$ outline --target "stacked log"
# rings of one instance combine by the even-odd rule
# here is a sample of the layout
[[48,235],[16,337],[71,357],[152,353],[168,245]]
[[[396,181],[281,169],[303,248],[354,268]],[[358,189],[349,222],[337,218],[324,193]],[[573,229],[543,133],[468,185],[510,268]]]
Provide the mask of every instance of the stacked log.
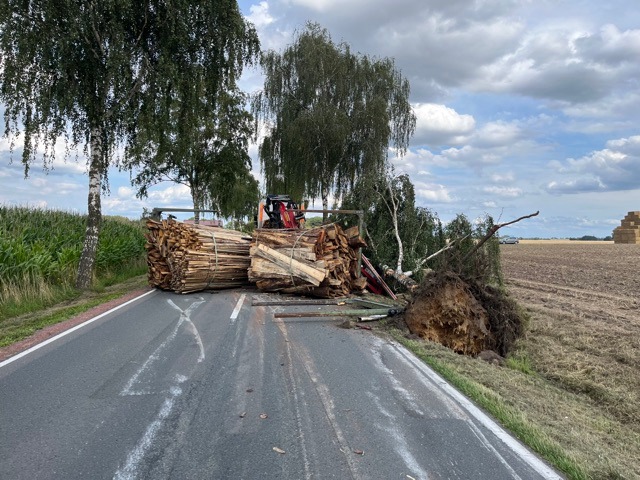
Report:
[[341,297],[355,291],[362,291],[366,285],[366,280],[359,275],[358,256],[358,249],[366,244],[360,236],[356,226],[344,231],[337,223],[306,230],[283,230],[259,229],[254,232],[250,251],[251,263],[248,275],[250,280],[261,290],[305,294],[323,298]]
[[149,284],[155,287],[180,293],[188,293],[211,289],[221,289],[246,285],[248,281],[247,273],[250,262],[249,252],[251,237],[236,231],[199,225],[189,225],[170,219],[161,221],[147,220],[147,226],[146,243]]
[[621,222],[621,226],[614,229],[613,236],[614,243],[619,244],[640,244],[640,211],[630,211]]

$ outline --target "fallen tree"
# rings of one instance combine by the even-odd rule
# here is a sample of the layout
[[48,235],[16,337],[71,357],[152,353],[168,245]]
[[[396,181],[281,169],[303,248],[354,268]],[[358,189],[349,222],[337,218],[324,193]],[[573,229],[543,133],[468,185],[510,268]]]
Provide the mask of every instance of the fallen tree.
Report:
[[[424,339],[439,343],[459,353],[476,356],[485,351],[491,351],[505,357],[525,328],[516,304],[499,285],[494,286],[487,280],[492,277],[488,271],[500,266],[491,256],[500,252],[490,254],[482,247],[503,227],[539,215],[539,211],[511,221],[488,226],[485,233],[474,238],[471,233],[465,233],[425,259],[420,265],[441,255],[447,256],[440,262],[438,271],[431,271],[418,288],[412,287],[413,294],[405,310],[403,320],[410,332]],[[497,248],[497,243],[488,249]],[[502,281],[500,275],[497,283]]]

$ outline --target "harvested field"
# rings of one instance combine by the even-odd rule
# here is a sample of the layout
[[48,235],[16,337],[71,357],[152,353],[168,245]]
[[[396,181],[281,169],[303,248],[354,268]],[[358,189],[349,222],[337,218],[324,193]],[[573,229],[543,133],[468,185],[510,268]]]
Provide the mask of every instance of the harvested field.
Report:
[[640,245],[625,244],[541,241],[501,246],[503,271],[510,293],[528,312],[531,318],[528,332],[521,342],[519,354],[529,362],[534,372],[566,392],[566,398],[555,398],[552,405],[540,405],[540,399],[530,398],[528,407],[533,415],[547,415],[539,421],[550,425],[549,434],[592,472],[592,478],[640,478],[640,383]]

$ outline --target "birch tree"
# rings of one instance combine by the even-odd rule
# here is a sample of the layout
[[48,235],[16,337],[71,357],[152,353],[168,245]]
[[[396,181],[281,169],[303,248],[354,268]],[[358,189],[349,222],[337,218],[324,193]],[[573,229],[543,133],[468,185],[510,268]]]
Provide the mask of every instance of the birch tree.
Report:
[[[208,100],[202,106],[213,111],[218,92],[234,85],[244,66],[255,59],[259,49],[257,34],[241,15],[236,0],[197,1],[175,0],[6,0],[0,3],[0,56],[2,64],[0,99],[5,109],[5,134],[14,143],[19,139],[23,145],[21,158],[27,176],[31,165],[40,157],[45,170],[52,165],[57,140],[82,149],[87,157],[89,182],[87,226],[85,240],[79,264],[76,286],[85,289],[91,285],[101,221],[101,194],[108,189],[108,168],[119,163],[114,153],[121,147],[136,154],[143,152],[156,155],[179,147],[175,136],[164,137],[162,133],[174,134],[173,126],[191,107],[199,94]],[[184,129],[191,128],[194,124],[187,122]]]
[[[153,137],[152,145],[159,145],[166,138],[174,138],[175,148],[165,148],[149,153],[146,143],[129,162],[138,168],[132,183],[138,187],[138,197],[147,197],[149,187],[167,181],[184,185],[189,188],[195,210],[195,219],[199,221],[199,211],[207,209],[213,210],[226,217],[248,216],[246,205],[250,202],[254,211],[259,201],[258,183],[251,175],[251,161],[248,151],[248,143],[253,134],[254,123],[251,115],[245,108],[248,96],[237,90],[219,92],[213,113],[202,104],[203,99],[195,99],[190,110],[181,114],[182,120],[169,126],[173,131],[154,129],[147,133]],[[186,122],[191,122],[191,127],[185,128]]]
[[416,119],[408,99],[410,90],[409,83],[396,68],[392,59],[378,58],[353,53],[346,43],[335,44],[327,31],[316,24],[309,22],[304,30],[296,35],[294,42],[281,53],[270,51],[263,54],[261,61],[265,76],[264,89],[254,98],[253,107],[257,120],[266,122],[268,131],[261,143],[259,153],[267,190],[274,193],[273,188],[285,188],[287,193],[296,197],[321,198],[324,210],[328,208],[328,200],[331,194],[337,201],[350,190],[365,172],[380,171],[387,160],[389,146],[395,147],[400,154],[405,152],[415,128]]

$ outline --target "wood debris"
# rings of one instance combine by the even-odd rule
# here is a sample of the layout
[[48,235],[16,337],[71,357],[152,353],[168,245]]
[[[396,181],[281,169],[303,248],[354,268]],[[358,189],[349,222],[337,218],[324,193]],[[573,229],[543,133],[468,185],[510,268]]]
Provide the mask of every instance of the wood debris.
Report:
[[187,293],[210,289],[221,289],[242,286],[248,283],[248,270],[250,263],[249,253],[251,238],[240,232],[221,228],[196,225],[188,225],[173,219],[158,221],[148,219],[147,224],[146,244],[149,284],[155,287],[180,293]]
[[357,226],[344,230],[336,223],[305,230],[289,230],[259,229],[254,232],[251,248],[251,264],[248,277],[260,290],[306,294],[323,298],[343,297],[354,291],[362,291],[366,285],[366,279],[359,276],[358,249],[366,244],[359,235]]

